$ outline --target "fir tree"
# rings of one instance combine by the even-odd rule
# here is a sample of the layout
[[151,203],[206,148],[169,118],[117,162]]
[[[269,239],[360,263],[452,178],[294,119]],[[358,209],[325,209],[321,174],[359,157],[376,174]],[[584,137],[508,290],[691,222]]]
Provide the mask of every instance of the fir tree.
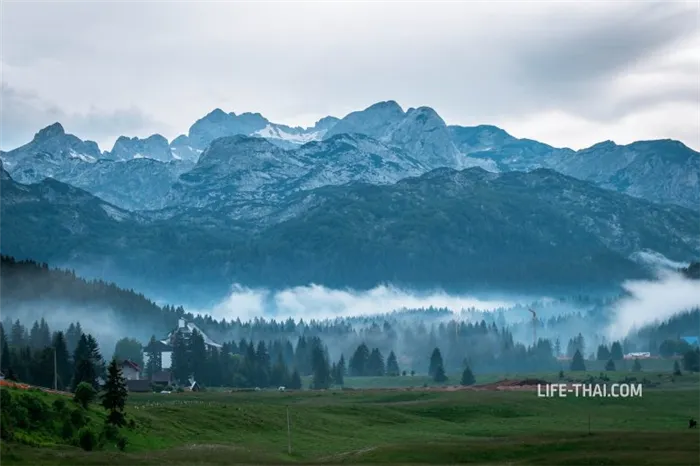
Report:
[[585,363],[580,351],[576,350],[574,354],[570,368],[571,371],[584,371],[586,370]]
[[597,352],[597,356],[596,360],[603,361],[611,359],[611,354],[606,345],[599,345]]
[[12,367],[12,363],[10,361],[10,348],[7,344],[7,340],[6,339],[2,346],[2,355],[0,355],[0,370],[7,371]]
[[363,376],[368,375],[367,370],[368,362],[370,354],[369,349],[364,342],[358,346],[358,347],[353,355],[350,359],[349,364],[349,371],[350,375],[355,376]]
[[608,371],[614,371],[616,370],[614,362],[612,359],[609,359],[607,363],[606,362],[605,370]]
[[73,390],[74,392],[81,382],[89,383],[95,391],[99,388],[96,370],[94,365],[90,358],[90,349],[88,345],[88,341],[87,336],[83,334],[80,338],[73,356],[74,366],[74,372],[72,384]]
[[439,348],[435,347],[430,357],[429,369],[428,373],[430,377],[435,377],[436,372],[438,367],[444,366],[442,356]]
[[464,370],[462,374],[461,381],[461,385],[468,386],[473,385],[475,382],[475,378],[469,366],[467,366]]
[[392,376],[398,376],[400,373],[400,367],[399,369],[397,358],[394,352],[395,351],[391,351],[387,360],[387,375]]
[[616,341],[612,344],[610,352],[610,358],[615,361],[620,361],[624,359],[623,351],[622,348],[621,344],[617,341]]
[[367,371],[368,375],[373,376],[384,376],[386,371],[385,366],[384,360],[382,355],[378,348],[374,348],[371,352],[367,364]]
[[436,369],[433,378],[435,382],[439,383],[443,383],[447,381],[448,379],[445,373],[444,369],[442,365],[439,365]]
[[335,367],[335,372],[333,376],[334,381],[336,385],[343,386],[344,384],[344,372],[345,374],[344,359],[342,354],[339,361]]
[[72,372],[70,357],[63,332],[59,331],[54,336],[52,345],[55,352],[56,366],[58,389],[64,389],[70,385]]
[[642,368],[640,362],[638,358],[635,358],[632,370],[634,372],[641,372],[642,370]]
[[146,366],[146,375],[150,381],[153,375],[162,370],[162,354],[157,348],[158,344],[159,344],[154,335],[152,335],[148,345],[148,350],[146,354],[147,359]]
[[302,383],[300,375],[298,370],[295,369],[292,374],[290,379],[289,388],[295,390],[300,390],[302,387]]
[[176,331],[173,340],[173,350],[171,354],[171,369],[173,377],[176,383],[181,384],[187,384],[191,374],[188,353],[187,343],[181,332]]
[[106,422],[121,428],[125,423],[125,419],[124,410],[128,393],[126,385],[126,381],[122,374],[121,369],[116,359],[112,359],[108,369],[107,379],[104,388],[104,393],[102,396],[102,405],[108,412]]
[[331,379],[328,361],[322,347],[318,344],[314,344],[311,351],[313,376],[312,381],[312,389],[326,389],[330,387]]

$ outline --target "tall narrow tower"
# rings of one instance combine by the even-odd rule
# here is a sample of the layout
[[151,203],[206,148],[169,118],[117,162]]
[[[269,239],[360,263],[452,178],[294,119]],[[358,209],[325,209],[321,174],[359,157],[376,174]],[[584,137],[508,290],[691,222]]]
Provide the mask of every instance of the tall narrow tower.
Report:
[[536,345],[537,341],[536,333],[537,327],[537,323],[536,312],[530,308],[528,310],[532,313],[533,317],[532,323],[533,325],[533,350]]

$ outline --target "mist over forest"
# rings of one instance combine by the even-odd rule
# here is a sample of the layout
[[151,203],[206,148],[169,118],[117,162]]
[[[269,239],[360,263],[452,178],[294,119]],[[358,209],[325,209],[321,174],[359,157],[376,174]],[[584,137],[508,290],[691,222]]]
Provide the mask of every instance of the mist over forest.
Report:
[[[559,359],[572,358],[577,349],[587,359],[597,360],[601,345],[608,348],[617,341],[624,352],[648,352],[658,354],[665,341],[687,336],[700,326],[700,283],[697,264],[675,271],[660,271],[655,281],[627,281],[617,296],[595,297],[574,294],[564,297],[529,297],[501,295],[499,299],[488,300],[439,292],[421,293],[389,286],[378,287],[369,291],[335,290],[319,286],[296,287],[275,292],[234,286],[229,296],[211,308],[189,309],[179,306],[157,304],[145,296],[100,280],[84,280],[71,271],[50,268],[46,265],[2,256],[0,299],[3,329],[10,342],[26,342],[38,350],[48,333],[43,328],[67,333],[75,325],[95,338],[104,357],[112,358],[118,341],[128,338],[145,347],[151,338],[162,339],[177,326],[180,317],[192,322],[211,339],[222,344],[230,343],[244,353],[244,345],[262,343],[283,353],[286,345],[297,351],[301,340],[312,338],[320,340],[329,361],[349,360],[361,345],[377,350],[384,361],[392,353],[402,370],[428,373],[431,352],[437,347],[443,356],[445,371],[459,371],[468,363],[474,371],[557,370],[564,365]],[[293,364],[294,359],[288,356],[286,363]]]

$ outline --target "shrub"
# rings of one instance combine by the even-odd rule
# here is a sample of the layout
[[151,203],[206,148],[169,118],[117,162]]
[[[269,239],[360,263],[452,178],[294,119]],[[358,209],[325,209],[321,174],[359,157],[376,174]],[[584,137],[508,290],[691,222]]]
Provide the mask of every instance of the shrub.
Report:
[[81,448],[86,451],[92,451],[97,443],[97,439],[95,434],[89,427],[84,427],[79,430],[78,436],[78,441]]
[[4,388],[0,388],[0,406],[4,407],[6,409],[11,406],[12,402],[12,398],[13,398],[11,393],[8,389]]
[[8,412],[2,411],[0,414],[0,437],[4,440],[11,440],[13,437],[13,428],[10,416]]
[[74,409],[71,413],[70,418],[72,425],[78,428],[85,426],[86,422],[86,418],[83,412],[84,411],[82,411],[78,409]]
[[124,436],[120,436],[117,440],[117,446],[120,451],[124,451],[125,450],[128,443],[128,439]]
[[84,407],[82,408],[87,408],[90,402],[94,401],[96,394],[95,389],[89,383],[85,382],[81,382],[76,388],[74,395],[74,401]]
[[66,419],[63,422],[62,426],[61,435],[63,439],[68,440],[72,439],[74,434],[74,426],[71,421],[72,420]]
[[10,412],[13,423],[18,427],[22,429],[27,429],[29,426],[29,414],[27,408],[19,403],[15,403]]
[[64,399],[56,399],[52,404],[54,411],[61,414],[66,407],[66,403]]
[[37,393],[28,392],[22,394],[19,399],[26,409],[31,423],[38,425],[45,423],[51,417],[50,408],[42,399],[40,399]]
[[117,438],[119,434],[119,430],[118,429],[115,425],[106,423],[104,426],[103,432],[103,436],[105,440],[113,440]]

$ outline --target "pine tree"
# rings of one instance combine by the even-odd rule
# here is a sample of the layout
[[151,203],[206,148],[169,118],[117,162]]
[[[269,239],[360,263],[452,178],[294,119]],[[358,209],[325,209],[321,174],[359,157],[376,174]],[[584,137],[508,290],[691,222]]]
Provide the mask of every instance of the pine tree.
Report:
[[634,372],[641,372],[642,370],[642,368],[640,362],[638,358],[635,358],[632,370]]
[[614,362],[612,359],[609,359],[607,363],[606,362],[605,370],[608,371],[614,371],[616,370]]
[[429,371],[428,372],[429,376],[434,377],[436,373],[438,367],[444,366],[442,356],[439,348],[435,347],[430,357]]
[[443,383],[447,381],[448,379],[445,373],[444,369],[442,365],[439,365],[436,369],[433,378],[435,382],[439,383]]
[[620,361],[624,359],[623,351],[620,342],[616,341],[612,344],[610,352],[610,358],[615,361]]
[[349,371],[350,375],[355,376],[364,376],[368,375],[367,371],[368,367],[368,362],[370,354],[369,349],[364,342],[358,346],[358,347],[350,359],[349,364]]
[[108,369],[107,379],[104,388],[105,392],[102,396],[102,405],[108,412],[106,422],[121,428],[125,423],[125,419],[124,410],[128,393],[126,385],[126,381],[122,374],[121,369],[116,359],[112,359]]
[[584,371],[586,370],[585,363],[580,351],[576,350],[574,354],[570,368],[571,371]]
[[171,354],[171,369],[174,381],[179,384],[187,384],[191,373],[187,342],[180,331],[176,331],[173,340],[173,350]]
[[64,335],[62,331],[58,331],[54,336],[52,344],[55,353],[58,389],[64,389],[70,385],[72,369],[70,359],[70,355],[68,351]]
[[302,383],[300,375],[298,370],[295,369],[291,376],[289,386],[290,389],[296,390],[300,390],[302,387]]
[[188,342],[189,366],[189,371],[188,378],[190,374],[198,383],[203,384],[203,380],[207,377],[205,376],[207,365],[207,352],[205,343],[202,334],[196,330],[193,330]]
[[599,345],[597,352],[597,356],[596,360],[603,361],[611,359],[611,355],[610,351],[607,347],[606,345]]
[[[90,360],[94,366],[95,370],[96,377],[104,377],[106,374],[106,370],[105,363],[100,352],[98,344],[95,338],[91,334],[86,334],[88,354]],[[94,388],[99,389],[99,385]]]
[[158,342],[153,334],[148,345],[148,350],[146,354],[147,358],[146,367],[146,375],[150,381],[153,375],[162,370],[162,353],[157,350]]
[[400,372],[400,367],[399,369],[397,358],[394,352],[395,351],[391,351],[387,360],[387,369],[386,373],[390,376],[399,376]]
[[99,387],[97,380],[97,375],[95,367],[90,358],[90,349],[88,345],[88,341],[87,336],[83,334],[80,338],[76,347],[73,358],[74,364],[74,371],[72,385],[74,392],[79,384],[83,382],[90,384],[96,391]]
[[312,387],[314,389],[326,389],[330,387],[331,379],[329,365],[323,350],[317,343],[312,348],[312,368],[313,372]]
[[461,385],[468,386],[473,385],[475,382],[475,378],[469,366],[466,366],[462,374],[461,381]]
[[7,339],[2,346],[2,355],[0,355],[0,370],[7,371],[12,367],[12,363],[10,361],[10,348],[7,344]]
[[337,365],[337,369],[341,378],[345,376],[346,374],[346,363],[343,355],[341,354],[339,361]]
[[341,356],[339,362],[336,364],[335,369],[333,376],[334,381],[336,385],[343,386],[344,384],[344,375],[345,371],[344,364],[344,359],[342,355]]
[[367,369],[368,375],[375,376],[384,376],[386,371],[385,366],[384,360],[382,355],[378,348],[374,348],[371,352],[367,364]]

